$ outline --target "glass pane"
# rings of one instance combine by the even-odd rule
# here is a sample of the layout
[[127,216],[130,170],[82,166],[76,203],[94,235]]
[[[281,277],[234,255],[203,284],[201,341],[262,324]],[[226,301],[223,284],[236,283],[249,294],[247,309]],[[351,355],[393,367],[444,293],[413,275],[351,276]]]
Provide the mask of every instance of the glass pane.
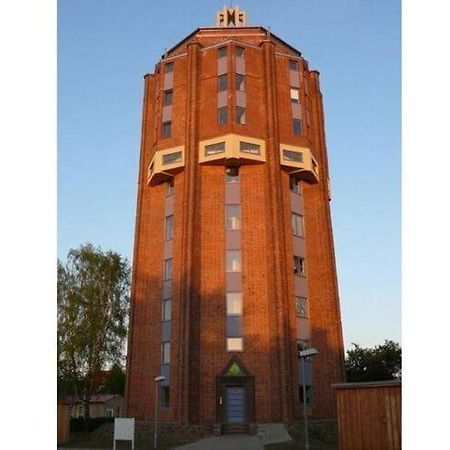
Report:
[[245,89],[245,76],[241,74],[236,74],[235,81],[236,79],[236,90],[240,91],[244,91]]
[[163,138],[167,138],[171,136],[171,122],[164,122],[162,125],[162,132]]
[[167,197],[171,196],[174,192],[174,187],[172,183],[167,183],[166,186],[166,195]]
[[173,215],[166,217],[165,222],[165,240],[171,240],[173,237]]
[[299,90],[297,89],[291,88],[290,91],[291,101],[295,103],[299,103]]
[[243,338],[241,337],[237,338],[227,338],[227,351],[242,351],[243,349]]
[[240,272],[241,270],[241,251],[239,250],[230,250],[226,251],[226,271],[229,272]]
[[223,47],[218,49],[218,58],[226,57],[227,53],[227,47]]
[[226,321],[226,333],[227,337],[238,337],[242,336],[242,316],[227,316]]
[[219,92],[226,91],[228,88],[227,84],[228,79],[228,75],[227,74],[223,74],[218,77],[218,90]]
[[303,153],[301,152],[287,150],[283,150],[283,159],[287,161],[299,162],[303,162]]
[[218,143],[207,145],[205,147],[205,156],[222,153],[225,151],[225,142],[222,142]]
[[291,217],[292,233],[297,236],[303,236],[303,223],[302,216],[295,213],[292,213]]
[[297,193],[300,193],[300,186],[299,181],[298,183],[294,177],[290,177],[290,190]]
[[298,257],[299,256],[294,256],[294,273],[297,275],[305,276],[305,263],[304,258]]
[[297,317],[302,317],[307,318],[308,316],[308,303],[306,298],[300,297],[295,297],[295,305],[296,313]]
[[162,363],[170,363],[170,342],[163,342],[162,345]]
[[226,224],[225,222],[226,229],[235,230],[237,230],[241,228],[240,205],[236,205],[232,204],[234,205],[226,205],[225,216]]
[[172,105],[173,99],[173,91],[171,90],[169,90],[164,92],[164,106]]
[[165,65],[164,69],[165,73],[168,73],[173,72],[173,63],[169,63]]
[[178,152],[176,152],[163,155],[162,159],[163,165],[170,164],[178,162],[181,162],[182,158],[182,152],[180,151]]
[[260,153],[260,145],[242,141],[240,141],[240,152],[248,153],[253,154],[259,155]]
[[299,119],[293,119],[293,133],[296,135],[301,135],[301,120]]
[[240,293],[226,293],[227,311],[227,315],[242,315],[242,293],[238,292]]
[[227,107],[223,107],[218,109],[218,123],[219,125],[223,125],[227,123],[228,119],[228,115],[227,114],[228,110]]
[[289,69],[292,70],[297,71],[298,69],[298,63],[295,61],[290,60],[289,63]]
[[240,47],[236,47],[236,56],[239,57],[244,57],[244,48]]
[[172,259],[168,259],[164,261],[164,280],[168,280],[172,279]]
[[165,321],[171,320],[171,300],[164,300],[162,303],[162,320]]
[[242,106],[237,106],[236,109],[236,123],[239,124],[244,124],[246,123],[246,119],[245,108],[241,107]]

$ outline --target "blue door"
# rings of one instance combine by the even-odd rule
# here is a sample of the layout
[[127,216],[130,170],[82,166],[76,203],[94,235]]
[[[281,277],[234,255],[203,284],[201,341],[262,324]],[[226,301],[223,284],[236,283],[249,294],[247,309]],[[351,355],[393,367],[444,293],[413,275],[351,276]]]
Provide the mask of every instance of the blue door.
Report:
[[228,423],[245,423],[245,388],[242,386],[226,386],[226,414]]

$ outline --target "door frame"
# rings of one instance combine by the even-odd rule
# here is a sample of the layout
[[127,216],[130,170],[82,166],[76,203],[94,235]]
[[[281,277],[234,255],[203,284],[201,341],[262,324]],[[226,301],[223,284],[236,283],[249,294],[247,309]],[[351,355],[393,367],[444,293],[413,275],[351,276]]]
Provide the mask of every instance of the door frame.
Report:
[[[226,406],[226,387],[231,386],[229,387],[235,386],[244,387],[245,391],[245,420],[243,424],[253,423],[255,420],[254,393],[254,376],[250,374],[240,360],[235,355],[226,366],[222,372],[216,378],[216,421],[219,423],[227,423]],[[228,370],[233,363],[237,362],[242,371],[242,374],[233,376],[227,375]]]

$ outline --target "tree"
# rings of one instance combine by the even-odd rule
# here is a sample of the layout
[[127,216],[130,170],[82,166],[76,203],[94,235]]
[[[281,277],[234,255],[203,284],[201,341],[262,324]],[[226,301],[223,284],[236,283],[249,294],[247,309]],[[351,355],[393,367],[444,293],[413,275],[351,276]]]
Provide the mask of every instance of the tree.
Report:
[[398,343],[391,340],[385,340],[384,344],[371,348],[361,348],[358,344],[352,343],[354,349],[347,351],[347,356],[345,362],[347,381],[352,382],[375,381],[379,381],[397,379],[401,378],[401,348]]
[[71,385],[74,393],[78,399],[84,402],[86,427],[89,421],[89,404],[91,396],[98,392],[100,371],[111,365],[121,365],[123,361],[130,287],[130,268],[127,260],[113,251],[104,252],[99,248],[94,248],[91,243],[76,249],[71,249],[68,254],[67,263],[63,264],[58,260],[57,275],[58,327],[57,333],[58,345],[58,378]]

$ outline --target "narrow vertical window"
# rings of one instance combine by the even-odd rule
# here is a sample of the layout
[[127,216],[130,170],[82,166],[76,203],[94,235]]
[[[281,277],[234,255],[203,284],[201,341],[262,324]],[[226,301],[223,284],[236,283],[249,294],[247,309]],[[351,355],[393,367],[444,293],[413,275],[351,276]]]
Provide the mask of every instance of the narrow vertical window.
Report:
[[162,408],[166,408],[170,406],[170,387],[168,386],[162,386],[160,387],[161,391],[161,397],[160,395],[161,401],[161,406]]
[[241,106],[237,106],[236,109],[236,123],[239,124],[244,125],[246,122],[246,112],[245,108]]
[[241,251],[239,250],[227,250],[226,253],[226,271],[229,272],[241,272],[242,268],[241,267]]
[[171,320],[171,303],[172,303],[171,299],[164,299],[162,303],[162,321],[167,321]]
[[306,298],[302,297],[295,297],[295,304],[296,316],[299,317],[303,318],[307,318],[309,317],[309,313],[308,302]]
[[294,271],[295,275],[300,276],[305,276],[306,274],[305,262],[304,258],[298,256],[294,256]]
[[173,279],[172,278],[172,266],[173,268],[172,258],[170,258],[165,260],[164,261],[164,279],[165,281]]
[[168,138],[171,136],[171,132],[172,126],[171,121],[167,121],[162,123],[162,137],[164,138]]
[[240,47],[236,47],[236,57],[238,57],[243,58],[244,56],[244,48]]
[[173,101],[173,90],[169,89],[171,90],[168,90],[164,91],[164,106],[168,106],[172,105]]
[[289,61],[289,70],[296,71],[298,71],[298,63],[296,61],[290,60]]
[[289,178],[290,190],[293,192],[300,194],[300,184],[293,175]]
[[237,73],[235,75],[235,80],[236,90],[241,91],[245,91],[245,76],[241,74]]
[[222,108],[218,108],[218,123],[219,127],[221,125],[227,124],[228,120],[228,108],[226,107],[220,107]]
[[225,207],[225,221],[226,229],[231,230],[237,230],[241,228],[241,213],[239,204],[227,204]]
[[171,215],[165,218],[165,240],[167,241],[173,239],[173,215]]
[[173,195],[174,191],[174,187],[173,183],[170,183],[170,182],[166,184],[166,197]]
[[161,360],[162,364],[169,364],[170,362],[170,342],[162,342],[161,347]]
[[226,91],[228,88],[228,74],[223,74],[218,77],[218,90],[219,92]]
[[169,73],[173,72],[174,65],[172,64],[174,63],[166,63],[164,67],[164,71],[165,73]]
[[303,218],[301,215],[292,212],[291,215],[291,223],[292,233],[297,236],[302,237],[303,237],[304,233],[303,232]]
[[299,119],[293,119],[293,131],[294,135],[301,135],[302,133],[301,124],[301,120]]
[[222,58],[227,56],[227,47],[222,47],[218,49],[217,54],[218,58]]
[[291,88],[290,91],[291,104],[292,103],[299,103],[299,90],[295,88]]

